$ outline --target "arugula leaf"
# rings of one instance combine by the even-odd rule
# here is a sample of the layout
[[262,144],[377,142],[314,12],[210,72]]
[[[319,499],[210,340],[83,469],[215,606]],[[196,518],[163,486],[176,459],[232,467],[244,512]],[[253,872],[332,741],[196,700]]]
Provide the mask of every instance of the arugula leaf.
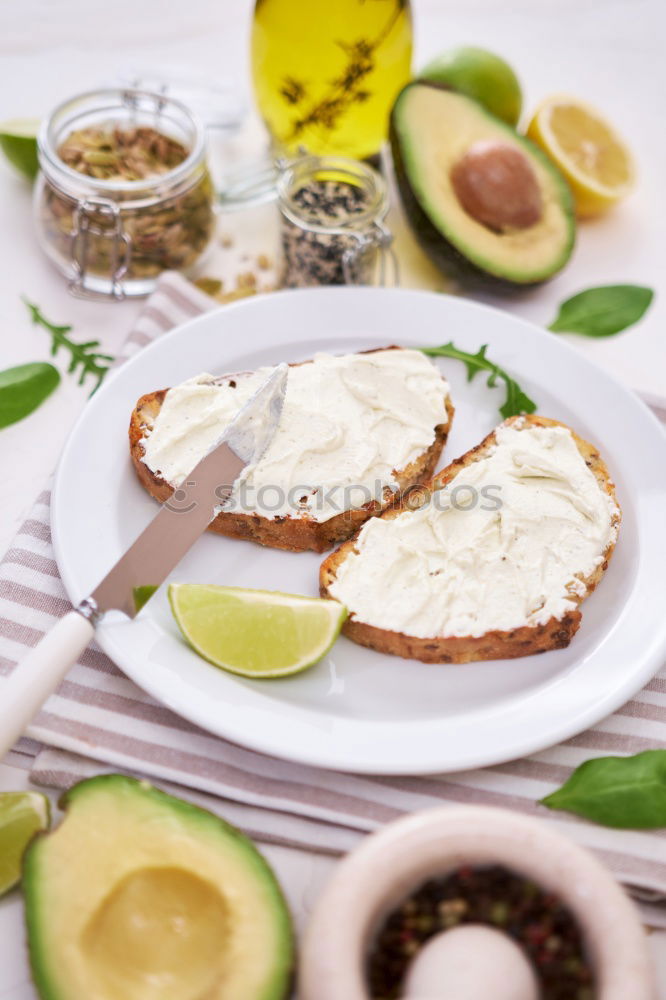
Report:
[[96,351],[100,344],[100,340],[93,340],[85,342],[75,342],[69,336],[69,332],[73,329],[71,325],[55,325],[45,318],[38,307],[23,297],[24,302],[30,312],[33,323],[42,327],[50,333],[52,340],[51,355],[55,356],[59,348],[64,347],[70,354],[69,374],[74,374],[79,369],[78,385],[82,385],[87,375],[92,375],[96,381],[90,395],[94,393],[100,385],[109,369],[109,365],[100,364],[103,362],[113,362],[113,356]]
[[619,284],[590,288],[575,295],[561,304],[558,315],[548,329],[557,332],[571,332],[594,337],[610,336],[622,331],[639,321],[648,309],[655,294],[650,288],[626,284]]
[[538,405],[524,392],[516,381],[503,369],[486,357],[487,344],[483,345],[475,355],[456,348],[453,342],[437,347],[430,347],[420,348],[422,352],[430,356],[449,357],[463,362],[466,366],[468,381],[471,381],[479,371],[488,371],[487,385],[492,388],[497,384],[498,378],[504,381],[506,388],[506,398],[504,403],[500,408],[500,413],[504,418],[525,413],[533,413]]
[[666,750],[647,750],[631,757],[611,756],[591,759],[578,767],[562,787],[540,801],[550,809],[568,811],[608,827],[634,829],[654,829],[666,827]]
[[10,425],[24,418],[37,409],[59,384],[60,374],[54,366],[48,363],[40,362],[25,364],[0,371],[0,429]]
[[158,589],[157,585],[142,585],[133,588],[133,594],[134,602],[137,613],[140,611]]

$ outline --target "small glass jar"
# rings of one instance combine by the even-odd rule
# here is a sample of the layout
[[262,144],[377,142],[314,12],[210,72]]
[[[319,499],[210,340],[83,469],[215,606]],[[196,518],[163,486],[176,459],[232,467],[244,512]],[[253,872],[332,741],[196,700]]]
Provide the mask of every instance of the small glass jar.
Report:
[[[150,294],[161,271],[175,269],[188,273],[206,252],[215,231],[214,189],[206,166],[206,147],[203,127],[185,105],[167,96],[137,89],[112,88],[83,94],[58,106],[41,128],[38,144],[41,171],[35,191],[35,214],[40,244],[60,272],[68,278],[71,291],[83,297],[121,298]],[[65,163],[59,152],[74,132],[89,137],[96,128],[115,135],[144,137],[160,146],[160,135],[183,151],[184,158],[174,166],[133,179],[105,177],[104,166],[85,168],[97,171],[98,176],[90,176]],[[104,162],[105,152],[92,149],[85,163]]]
[[344,156],[307,156],[285,165],[277,180],[278,202],[281,215],[281,239],[284,262],[283,284],[288,287],[308,287],[326,285],[387,283],[388,263],[397,283],[397,265],[390,248],[393,237],[385,222],[388,206],[387,187],[381,175],[365,163]]

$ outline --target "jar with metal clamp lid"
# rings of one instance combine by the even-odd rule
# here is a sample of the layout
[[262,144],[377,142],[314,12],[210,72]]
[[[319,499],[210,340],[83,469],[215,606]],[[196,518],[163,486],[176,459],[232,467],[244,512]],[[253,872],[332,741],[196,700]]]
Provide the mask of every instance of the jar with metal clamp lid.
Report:
[[283,165],[277,181],[278,202],[281,215],[281,237],[284,265],[283,283],[288,287],[349,284],[398,284],[397,262],[391,247],[393,237],[385,222],[388,209],[387,189],[383,177],[366,163],[342,156],[306,156]]
[[57,107],[42,127],[38,141],[41,172],[35,191],[35,212],[40,243],[51,260],[69,280],[71,290],[80,296],[118,299],[149,294],[162,270],[190,271],[207,250],[215,231],[214,189],[206,165],[204,128],[186,106],[168,96],[137,89],[112,88],[84,94]]

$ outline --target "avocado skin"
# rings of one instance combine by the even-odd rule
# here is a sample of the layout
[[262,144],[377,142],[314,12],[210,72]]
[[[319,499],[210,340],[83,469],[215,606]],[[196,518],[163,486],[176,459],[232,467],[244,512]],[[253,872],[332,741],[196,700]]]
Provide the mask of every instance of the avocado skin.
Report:
[[[549,168],[556,173],[561,181],[561,191],[565,209],[572,222],[570,244],[561,265],[549,275],[537,280],[519,281],[496,275],[474,264],[434,225],[422,207],[410,184],[403,158],[396,120],[402,94],[411,87],[417,85],[452,93],[457,93],[451,86],[418,79],[407,84],[399,93],[392,110],[389,123],[389,139],[397,184],[406,216],[417,240],[431,260],[446,276],[478,290],[506,294],[537,287],[551,279],[566,265],[573,249],[575,238],[573,199],[567,183],[554,166],[548,161]],[[536,157],[545,160],[544,154],[525,137],[519,136],[521,143],[529,147]]]
[[58,994],[51,989],[51,983],[44,971],[44,965],[41,958],[44,947],[41,937],[41,931],[37,914],[37,905],[34,891],[40,877],[38,865],[40,846],[47,832],[46,830],[35,835],[24,854],[22,862],[22,878],[21,883],[25,902],[24,915],[27,933],[27,943],[32,979],[41,1000],[59,1000]]
[[[152,798],[157,805],[170,808],[192,823],[216,827],[220,834],[247,850],[252,863],[270,886],[282,915],[282,933],[286,955],[285,968],[276,989],[270,991],[270,1000],[284,1000],[291,995],[295,980],[295,939],[287,905],[276,877],[268,863],[249,838],[239,830],[215,814],[191,803],[162,791],[145,780],[140,780],[121,774],[105,774],[80,781],[64,792],[58,801],[58,806],[65,814],[64,823],[70,807],[92,790],[102,788],[112,792],[139,792]],[[25,918],[31,974],[40,1000],[62,1000],[62,993],[51,981],[46,972],[47,964],[43,959],[44,945],[41,932],[43,919],[40,915],[39,883],[46,876],[41,869],[41,849],[58,826],[51,830],[38,833],[30,843],[23,857],[22,883],[25,901]]]

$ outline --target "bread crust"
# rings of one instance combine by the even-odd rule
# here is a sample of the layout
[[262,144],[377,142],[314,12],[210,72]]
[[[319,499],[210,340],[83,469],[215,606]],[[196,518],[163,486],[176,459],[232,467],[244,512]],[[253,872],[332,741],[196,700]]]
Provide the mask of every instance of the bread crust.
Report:
[[[210,524],[208,530],[230,537],[252,541],[265,546],[291,551],[314,551],[320,553],[349,538],[371,517],[380,514],[405,492],[431,478],[447,439],[454,413],[453,404],[448,396],[442,422],[435,429],[435,438],[432,444],[424,453],[402,470],[393,470],[399,486],[397,494],[386,487],[383,502],[371,501],[359,508],[346,510],[323,522],[319,522],[309,517],[282,516],[267,518],[257,513],[220,512]],[[146,431],[154,424],[168,390],[164,389],[148,393],[139,399],[131,415],[129,429],[129,442],[131,459],[139,481],[153,498],[163,503],[175,492],[172,486],[150,470],[143,460],[144,452],[142,441]],[[379,348],[360,353],[373,353],[390,349],[403,349],[393,345],[388,348]]]
[[[481,660],[515,658],[566,647],[578,629],[582,616],[578,606],[595,588],[606,570],[615,545],[613,540],[605,550],[603,560],[589,576],[580,578],[586,588],[584,595],[571,595],[577,606],[559,619],[553,617],[543,625],[533,626],[526,625],[510,631],[493,630],[481,636],[421,638],[372,626],[357,620],[351,612],[343,627],[343,634],[357,643],[381,652],[429,663],[463,663]],[[383,513],[382,517],[390,519],[408,509],[417,509],[426,503],[430,492],[446,487],[463,468],[482,458],[495,442],[495,430],[478,445],[450,464],[419,491],[402,497]],[[603,490],[615,501],[617,511],[612,520],[613,527],[619,527],[621,515],[613,483],[597,449],[561,422],[540,416],[528,415],[509,418],[503,426],[522,422],[526,426],[562,426],[570,431],[582,456]],[[325,559],[320,568],[320,595],[331,598],[330,589],[340,565],[355,548],[356,536],[338,548]]]

